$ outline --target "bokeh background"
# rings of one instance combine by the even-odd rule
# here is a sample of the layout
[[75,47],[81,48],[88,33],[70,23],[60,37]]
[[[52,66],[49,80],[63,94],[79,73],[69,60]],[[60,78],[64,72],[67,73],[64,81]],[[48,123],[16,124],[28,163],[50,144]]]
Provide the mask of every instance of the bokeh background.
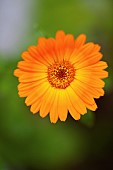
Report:
[[[113,64],[113,0],[31,0],[0,0],[0,170],[47,170],[56,169],[74,170],[72,169],[81,170],[95,170],[102,169],[108,170],[113,169],[113,70],[112,72]],[[103,59],[108,62],[109,68],[107,69],[109,72],[109,78],[106,79],[105,96],[97,100],[98,108],[96,112],[90,112],[82,117],[80,121],[75,121],[69,116],[65,123],[59,121],[55,124],[50,124],[49,117],[43,118],[45,119],[40,118],[38,114],[34,115],[30,114],[29,107],[25,106],[23,97],[19,99],[17,89],[18,81],[16,77],[13,76],[13,72],[16,67],[18,61],[21,60],[21,53],[27,49],[31,45],[36,45],[38,37],[42,36],[49,37],[55,37],[55,32],[62,29],[67,33],[71,33],[76,37],[81,33],[85,33],[87,36],[87,41],[91,41],[98,43],[102,46],[101,50],[104,56]]]

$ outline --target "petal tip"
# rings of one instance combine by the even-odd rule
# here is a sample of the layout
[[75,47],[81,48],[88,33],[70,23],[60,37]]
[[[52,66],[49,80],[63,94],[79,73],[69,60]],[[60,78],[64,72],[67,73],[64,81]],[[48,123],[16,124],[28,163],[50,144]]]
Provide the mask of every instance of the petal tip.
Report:
[[65,35],[65,32],[62,30],[60,30],[56,32],[56,39],[64,39]]
[[17,77],[18,77],[18,69],[16,69],[15,71],[14,69],[13,75]]

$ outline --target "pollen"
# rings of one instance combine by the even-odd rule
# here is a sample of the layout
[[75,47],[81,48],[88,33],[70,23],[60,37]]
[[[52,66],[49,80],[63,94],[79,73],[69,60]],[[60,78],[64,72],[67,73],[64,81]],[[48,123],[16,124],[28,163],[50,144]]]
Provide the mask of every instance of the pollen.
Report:
[[63,89],[64,89],[69,86],[72,81],[74,80],[75,72],[74,66],[69,62],[68,61],[64,61],[60,63],[55,63],[52,65],[48,67],[48,80],[51,85],[56,88]]

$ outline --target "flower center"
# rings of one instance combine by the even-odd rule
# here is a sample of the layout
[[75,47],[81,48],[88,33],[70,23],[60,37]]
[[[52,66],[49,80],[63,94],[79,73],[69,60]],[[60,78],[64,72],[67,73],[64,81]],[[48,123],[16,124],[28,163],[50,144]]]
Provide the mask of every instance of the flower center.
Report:
[[48,80],[50,84],[54,87],[62,89],[64,89],[69,86],[72,81],[74,80],[75,72],[74,66],[67,61],[63,61],[62,63],[56,63],[48,67]]

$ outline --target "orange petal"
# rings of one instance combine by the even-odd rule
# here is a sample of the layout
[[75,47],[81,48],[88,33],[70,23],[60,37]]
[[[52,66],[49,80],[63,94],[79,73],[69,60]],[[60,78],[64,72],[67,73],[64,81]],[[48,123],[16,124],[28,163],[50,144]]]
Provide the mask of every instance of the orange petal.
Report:
[[50,86],[51,85],[47,82],[44,83],[36,88],[33,89],[30,94],[26,99],[25,102],[27,106],[31,105],[32,104],[38,100],[40,99],[38,98],[41,98],[49,88]]
[[67,117],[68,110],[67,109],[68,107],[66,98],[65,91],[66,90],[62,89],[60,90],[59,88],[58,101],[58,114],[61,121],[65,121]]
[[65,45],[64,49],[65,47],[65,50],[64,59],[68,61],[71,56],[72,53],[75,47],[74,37],[70,34],[67,34],[65,38],[65,43],[64,41]]
[[31,90],[35,87],[37,87],[41,85],[42,83],[46,82],[46,79],[41,79],[41,80],[33,82],[21,83],[18,85],[18,90],[21,91],[25,91],[23,90],[27,91],[25,90]]
[[55,48],[55,52],[57,56],[59,62],[63,61],[64,51],[64,39],[66,35],[65,35],[64,31],[58,31],[56,34],[56,39]]
[[37,113],[40,109],[41,104],[41,100],[40,99],[38,100],[34,103],[32,104],[30,110],[33,114]]
[[58,88],[56,91],[56,95],[55,95],[53,103],[50,110],[50,119],[51,123],[56,123],[58,119]]
[[14,70],[14,76],[18,77],[22,75],[22,73],[19,69],[15,69],[17,70]]
[[75,48],[78,48],[82,46],[82,44],[83,46],[86,40],[86,35],[84,34],[82,34],[78,36],[75,41]]
[[100,45],[96,44],[94,44],[93,52],[94,51],[95,52],[99,52],[101,48]]
[[69,49],[73,48],[72,49],[75,47],[74,38],[72,34],[67,34],[65,38],[65,48],[71,48]]
[[75,92],[84,103],[87,108],[94,111],[95,110],[97,109],[97,106],[93,98],[93,96],[84,89],[84,85],[82,88],[80,84],[76,79],[75,81],[71,83],[71,86]]
[[101,78],[102,79],[108,77],[108,72],[103,70],[99,70],[99,71],[96,69],[91,68],[93,69],[87,69],[87,67],[84,68],[76,70],[76,75],[80,74],[79,75],[87,76],[91,77],[92,76],[97,78]]
[[105,93],[103,89],[99,88],[96,89],[97,91],[100,95],[100,96],[104,96],[104,92]]
[[62,39],[63,41],[65,37],[66,36],[64,32],[65,31],[59,30],[61,31],[57,31],[56,36],[56,40]]
[[43,65],[45,64],[38,63],[34,63],[30,62],[30,63],[25,61],[22,61],[18,62],[18,68],[19,68],[24,71],[29,72],[43,72],[41,73],[46,72],[47,72],[47,66]]
[[37,60],[32,57],[29,53],[30,52],[26,51],[21,54],[23,55],[21,55],[24,60],[30,63],[31,62],[37,63]]
[[91,105],[87,103],[86,102],[86,107],[90,110],[94,111],[98,108],[95,102],[93,105]]
[[82,46],[80,47],[82,48],[77,49],[76,47],[70,57],[70,61],[73,65],[75,62],[76,66],[79,64],[80,64],[90,58],[92,58],[90,57],[96,54],[94,52],[92,53],[94,46],[94,44],[92,43],[88,43]]
[[38,51],[42,57],[42,59],[43,57],[46,61],[48,57],[49,63],[52,63],[54,60],[55,62],[59,60],[57,58],[56,55],[57,55],[56,52],[55,48],[56,44],[56,42],[54,38],[50,38],[46,39],[43,37],[42,37],[38,39],[38,46],[37,44]]
[[70,98],[66,90],[66,94],[67,98],[66,96],[67,99],[68,109],[71,115],[75,120],[79,120],[80,118],[80,113],[78,112],[77,111],[73,105],[70,100]]
[[94,100],[92,95],[85,90],[84,85],[82,88],[81,84],[78,80],[74,80],[70,85],[74,91],[80,98],[82,100],[86,103],[88,103],[92,105],[93,103],[94,105]]
[[26,82],[25,83],[29,82],[36,81],[47,78],[47,73],[30,73],[22,72],[20,69],[20,73],[22,73],[22,74],[19,78],[19,82],[24,82],[22,83]]
[[88,43],[87,43],[80,47],[82,48],[79,49],[80,51],[83,55],[87,55],[91,54],[93,50],[95,45],[93,44],[95,43],[90,42]]
[[92,68],[96,70],[102,70],[107,68],[108,67],[107,63],[103,61],[100,61],[92,65],[87,66],[86,68],[88,69]]
[[58,62],[63,62],[65,49],[64,41],[65,40],[60,38],[56,40],[55,47],[55,54],[56,52]]
[[38,44],[43,45],[45,45],[47,40],[45,37],[41,37],[39,38],[38,39]]
[[55,62],[58,62],[58,59],[55,47],[56,45],[56,43],[55,39],[52,38],[48,38],[47,40],[47,44],[46,45],[49,50],[49,53],[51,57],[52,57]]
[[102,54],[100,53],[95,53],[97,54],[93,54],[89,56],[88,55],[86,60],[84,56],[84,60],[80,60],[80,62],[79,63],[75,63],[74,65],[76,69],[81,69],[81,68],[89,66],[95,64],[100,60],[101,60],[102,56]]
[[75,91],[74,91],[69,85],[66,89],[67,92],[69,97],[72,104],[75,108],[77,112],[81,114],[85,114],[87,112],[86,109],[84,102],[80,99],[80,97],[76,95]]
[[98,78],[91,76],[86,76],[88,75],[83,76],[85,75],[76,74],[76,79],[80,81],[93,87],[102,88],[105,86],[105,85],[104,81]]
[[20,97],[26,97],[31,93],[30,89],[28,92],[28,90],[26,91],[19,91],[18,94]]
[[[84,92],[89,94],[94,98],[99,98],[99,97],[104,95],[104,90],[100,88],[95,87],[91,87],[90,84],[86,84],[80,81],[75,80],[77,81],[75,81],[75,86],[78,86],[81,90],[81,92],[82,90],[84,94]],[[91,104],[93,104],[94,101],[93,100]],[[87,97],[87,94],[86,95]],[[88,100],[87,99],[87,101],[88,101]]]
[[28,49],[29,54],[37,61],[42,63],[43,64],[47,66],[49,66],[49,62],[48,64],[47,60],[44,59],[43,56],[41,56],[36,46],[30,46]]
[[39,44],[37,47],[37,51],[41,58],[41,60],[43,60],[47,62],[46,66],[47,65],[49,64],[49,65],[53,64],[54,60],[52,56],[50,55],[51,49],[49,48],[47,48],[48,43],[46,41],[46,44],[42,45],[44,44]]
[[42,117],[44,117],[49,113],[53,103],[55,97],[56,91],[56,89],[55,89],[51,87],[50,87],[43,96],[43,98],[41,100],[40,115]]

